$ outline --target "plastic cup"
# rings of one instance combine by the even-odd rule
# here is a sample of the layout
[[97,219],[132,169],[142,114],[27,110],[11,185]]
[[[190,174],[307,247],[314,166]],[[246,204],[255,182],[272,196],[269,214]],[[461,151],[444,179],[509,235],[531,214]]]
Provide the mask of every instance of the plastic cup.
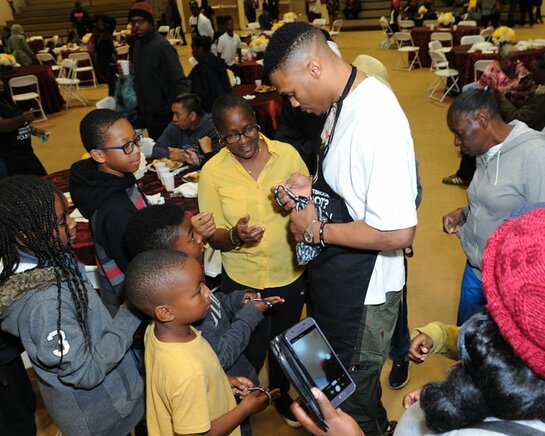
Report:
[[167,191],[173,191],[175,187],[174,176],[171,172],[167,172],[162,174],[163,179],[162,180],[164,186]]
[[157,171],[158,178],[160,179],[163,184],[164,184],[164,178],[165,174],[170,174],[170,172],[168,168],[164,167],[165,168],[159,168]]
[[124,76],[130,75],[130,61],[126,60],[119,60],[118,62],[120,65]]
[[261,86],[262,84],[262,80],[255,80],[255,85],[257,86]]
[[163,162],[158,162],[154,164],[154,166],[156,170],[157,171],[158,171],[162,168],[166,168],[166,164]]

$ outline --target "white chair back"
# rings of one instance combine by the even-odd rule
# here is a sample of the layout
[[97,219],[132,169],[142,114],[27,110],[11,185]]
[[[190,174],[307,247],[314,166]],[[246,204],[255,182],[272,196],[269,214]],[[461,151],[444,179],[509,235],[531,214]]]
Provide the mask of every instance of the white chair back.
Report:
[[494,60],[486,59],[482,59],[477,61],[476,61],[474,65],[474,81],[477,82],[480,77],[479,73],[483,73],[486,68],[490,63],[494,62]]
[[158,32],[163,35],[165,36],[169,33],[170,27],[171,26],[165,25],[158,27]]
[[453,46],[453,37],[451,33],[449,32],[433,32],[430,36],[430,40],[433,41],[438,41],[445,42],[449,43],[447,45],[451,47]]
[[467,45],[472,44],[470,45],[480,42],[484,42],[485,40],[483,36],[479,35],[466,35],[461,38],[460,43],[462,45]]
[[363,54],[357,56],[352,63],[358,70],[368,75],[374,76],[379,78],[386,82],[388,82],[389,77],[387,69],[383,63],[379,60],[375,58],[368,55]]
[[56,61],[54,57],[49,53],[38,53],[37,52],[36,57],[40,64],[44,65],[45,64],[47,65],[52,64],[56,64]]
[[[41,103],[41,99],[38,80],[37,76],[33,75],[27,75],[23,76],[11,78],[8,83],[13,102],[15,103],[19,101],[28,101],[32,100],[37,103],[40,111],[42,120],[47,120],[46,116]],[[32,86],[33,91],[24,90],[24,92],[16,92],[17,88],[28,88]]]
[[342,28],[344,24],[344,20],[342,19],[336,19],[332,24],[330,35],[334,36],[340,33]]
[[399,28],[405,31],[407,31],[415,27],[415,22],[412,20],[398,20],[398,22]]
[[474,20],[463,20],[458,23],[458,26],[477,26],[477,22]]
[[439,21],[437,20],[423,20],[423,26],[426,27],[432,27],[430,26],[438,27],[439,25]]
[[437,51],[442,49],[443,47],[440,41],[436,40],[431,40],[428,44],[428,50],[431,51]]

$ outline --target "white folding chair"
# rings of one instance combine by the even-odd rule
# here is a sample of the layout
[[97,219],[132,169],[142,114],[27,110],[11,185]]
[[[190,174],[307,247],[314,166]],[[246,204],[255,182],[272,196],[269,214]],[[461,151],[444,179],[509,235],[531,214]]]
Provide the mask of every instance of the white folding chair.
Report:
[[180,44],[181,40],[180,36],[181,28],[182,27],[178,26],[174,29],[171,29],[169,32],[168,39],[171,44],[172,45],[176,45]]
[[458,26],[477,26],[477,22],[474,20],[463,20],[458,23]]
[[[429,93],[427,97],[442,102],[451,90],[460,91],[458,84],[459,74],[458,70],[450,68],[448,61],[444,53],[440,51],[435,51],[433,50],[428,53],[434,64],[434,73],[436,76],[434,80],[428,88]],[[440,98],[435,96],[434,95],[436,91],[442,84],[444,86],[445,90]],[[450,78],[451,84],[447,85]]]
[[332,24],[331,29],[329,32],[329,33],[331,37],[332,38],[340,34],[344,21],[343,19],[336,19]]
[[476,61],[474,65],[474,82],[477,82],[482,74],[490,63],[494,62],[494,60],[488,59],[483,59]]
[[[428,43],[428,51],[441,51],[446,48],[442,46],[441,42],[436,40],[433,40]],[[434,70],[435,69],[435,65],[433,60],[431,60],[430,67],[430,71]]]
[[451,50],[453,46],[453,37],[451,33],[449,32],[433,32],[430,36],[430,41],[436,41],[440,42],[442,49],[442,51],[446,53],[447,52],[451,51]]
[[61,63],[61,68],[59,76],[56,80],[60,90],[66,94],[66,109],[68,109],[70,102],[73,97],[80,101],[85,107],[88,103],[88,99],[77,90],[77,88],[80,82],[76,75],[77,64],[77,60],[68,58],[63,60]]
[[388,19],[384,16],[383,16],[379,18],[379,23],[381,27],[384,34],[383,39],[380,43],[378,47],[383,48],[389,49],[392,45],[392,40],[394,37],[394,33],[389,23]]
[[106,109],[115,110],[116,104],[115,98],[110,96],[108,96],[96,102],[96,108],[99,109]]
[[486,42],[483,36],[479,35],[466,35],[461,38],[460,43],[462,45],[472,45],[476,43],[482,42]]
[[[13,102],[15,103],[25,101],[35,101],[38,105],[41,114],[41,118],[37,120],[48,120],[42,107],[41,100],[38,79],[36,75],[26,75],[23,76],[11,78],[8,83]],[[28,87],[33,87],[35,91],[16,93],[17,88],[26,88]]]
[[415,22],[412,20],[398,20],[399,29],[402,31],[407,32],[408,32],[413,28],[415,27]]
[[482,36],[486,42],[490,41],[491,38],[494,31],[494,27],[490,26],[484,29],[480,32],[480,36]]
[[432,27],[430,26],[438,27],[439,25],[439,21],[437,20],[423,20],[423,24],[421,24],[425,27]]
[[325,18],[317,18],[313,20],[312,25],[319,28],[325,28],[325,27],[327,23]]
[[57,63],[55,59],[51,54],[47,53],[37,53],[36,56],[37,59],[41,65],[46,65],[50,66],[54,73],[57,75],[57,74],[61,67]]
[[[400,52],[400,55],[396,64],[395,69],[409,71],[411,71],[416,62],[421,69],[422,66],[419,57],[419,53],[420,47],[415,46],[411,35],[407,32],[395,32],[394,35],[398,48],[398,52]],[[405,56],[405,52],[407,55],[407,67],[400,67],[404,63]],[[413,60],[409,63],[408,57],[410,53],[414,53]]]
[[158,32],[162,35],[166,37],[168,34],[170,30],[170,26],[166,25],[163,25],[158,28]]
[[[93,65],[92,60],[88,52],[79,52],[77,53],[73,53],[69,54],[68,58],[77,61],[77,68],[75,74],[77,79],[79,77],[79,73],[91,72],[93,85],[96,88],[97,83]],[[83,61],[84,65],[80,65]],[[84,81],[91,81],[88,79]],[[82,83],[82,80],[79,81]]]
[[129,52],[130,48],[129,45],[123,45],[125,46],[120,46],[116,48],[117,55],[119,60],[127,60],[129,56]]

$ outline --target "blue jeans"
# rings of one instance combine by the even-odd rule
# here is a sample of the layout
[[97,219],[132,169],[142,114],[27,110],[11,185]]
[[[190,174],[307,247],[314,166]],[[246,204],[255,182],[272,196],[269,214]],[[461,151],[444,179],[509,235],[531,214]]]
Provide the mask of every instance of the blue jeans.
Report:
[[461,287],[461,293],[458,311],[457,325],[460,326],[468,319],[482,308],[487,303],[483,292],[481,280],[476,277],[469,264],[470,263],[466,263],[466,267],[463,275]]

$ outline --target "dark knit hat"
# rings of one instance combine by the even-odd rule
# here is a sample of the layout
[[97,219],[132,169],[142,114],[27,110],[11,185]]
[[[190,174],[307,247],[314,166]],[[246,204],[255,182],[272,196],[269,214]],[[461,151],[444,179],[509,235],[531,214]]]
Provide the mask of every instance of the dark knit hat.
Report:
[[149,3],[145,2],[139,2],[134,4],[131,8],[129,12],[128,18],[130,22],[132,17],[142,17],[153,24],[154,21],[152,6]]
[[508,221],[498,228],[489,240],[483,255],[482,269],[483,287],[487,300],[487,310],[498,326],[502,335],[512,347],[514,351],[533,371],[538,376],[545,379],[545,209],[536,209],[519,218]]

